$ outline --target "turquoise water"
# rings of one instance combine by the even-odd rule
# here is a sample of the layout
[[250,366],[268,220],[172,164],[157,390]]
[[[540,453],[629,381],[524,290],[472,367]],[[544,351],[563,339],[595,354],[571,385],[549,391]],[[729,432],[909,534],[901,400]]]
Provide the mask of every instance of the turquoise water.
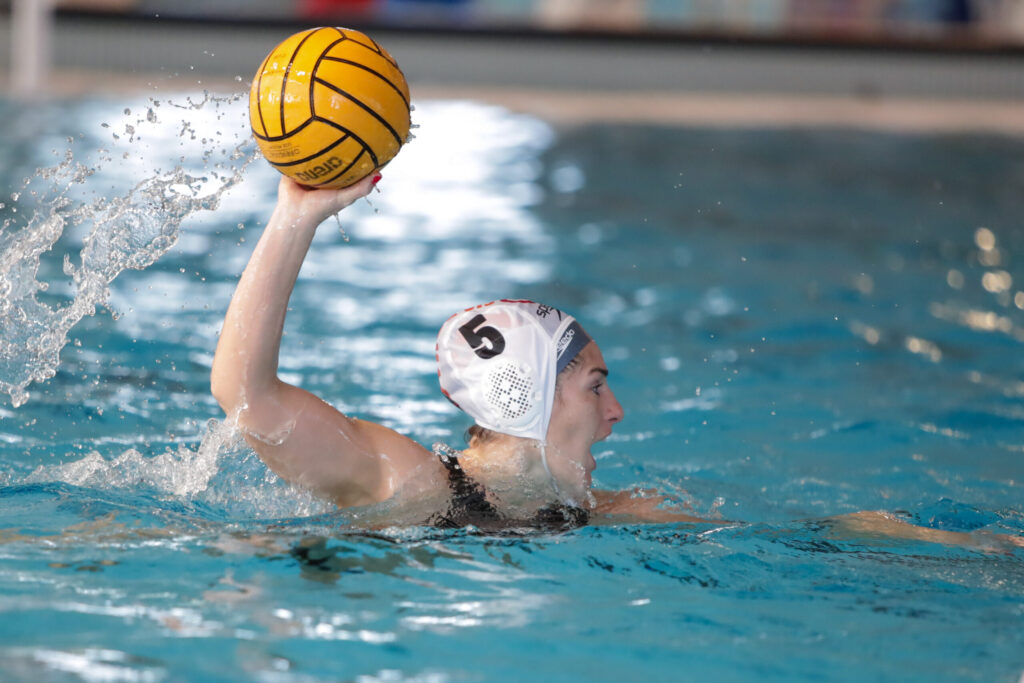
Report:
[[[745,523],[600,526],[558,535],[506,538],[405,527],[367,532],[364,511],[341,512],[276,480],[232,433],[207,391],[209,367],[222,313],[273,201],[276,176],[261,160],[250,165],[242,102],[163,95],[129,102],[77,101],[29,107],[0,103],[4,119],[0,249],[0,397],[0,667],[11,680],[918,680],[1018,681],[1024,673],[1024,553],[990,535],[1024,536],[1024,358],[1024,266],[1024,140],[992,137],[894,135],[845,131],[738,131],[640,126],[552,127],[536,119],[469,102],[418,102],[416,138],[386,170],[380,193],[321,229],[291,304],[281,372],[346,411],[393,426],[419,441],[459,443],[466,422],[437,391],[433,349],[435,331],[451,311],[506,295],[538,299],[575,312],[602,346],[627,418],[597,450],[596,487],[655,486],[699,515]],[[934,529],[973,532],[987,547],[947,545],[840,531],[820,519],[861,510],[886,510]],[[80,164],[48,172],[69,151]],[[59,203],[65,226],[43,221]]]

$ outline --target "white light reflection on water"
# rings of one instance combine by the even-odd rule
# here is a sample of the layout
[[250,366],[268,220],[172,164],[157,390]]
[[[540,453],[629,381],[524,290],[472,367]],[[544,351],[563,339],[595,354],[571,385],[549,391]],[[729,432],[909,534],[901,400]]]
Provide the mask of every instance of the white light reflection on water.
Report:
[[935,318],[958,324],[976,331],[989,332],[997,332],[1009,335],[1019,341],[1024,341],[1024,328],[1016,325],[1010,317],[999,314],[993,311],[988,311],[937,303],[932,303],[929,307],[929,311]]
[[299,636],[310,640],[333,641],[353,641],[371,644],[384,644],[397,641],[396,633],[360,628],[345,628],[353,625],[355,619],[352,615],[341,613],[326,615],[319,612],[311,613],[298,613],[285,609],[275,609],[271,615],[277,620],[267,624],[270,630],[279,636]]
[[415,139],[383,171],[382,193],[371,196],[372,204],[380,210],[351,229],[351,236],[388,241],[432,241],[472,236],[493,240],[506,238],[540,240],[544,229],[537,220],[523,210],[537,201],[540,171],[536,156],[551,144],[554,135],[547,125],[531,117],[513,115],[503,109],[471,103],[440,102],[417,105],[415,121],[421,126]]
[[[452,595],[448,601],[435,603],[409,602],[401,603],[400,607],[406,610],[427,613],[402,617],[400,623],[406,628],[413,630],[429,630],[437,633],[446,634],[464,628],[488,627],[509,629],[527,626],[537,615],[550,607],[557,598],[510,587],[495,588],[495,594],[488,595],[486,599],[466,599],[462,596]],[[493,581],[490,571],[483,574],[468,572],[465,578],[476,581]]]
[[137,658],[120,651],[90,648],[76,652],[39,648],[31,651],[23,651],[20,656],[15,652],[14,659],[30,659],[45,666],[48,670],[72,674],[87,682],[105,683],[115,681],[148,683],[163,680],[166,674],[162,667],[155,666],[151,663],[144,664]]

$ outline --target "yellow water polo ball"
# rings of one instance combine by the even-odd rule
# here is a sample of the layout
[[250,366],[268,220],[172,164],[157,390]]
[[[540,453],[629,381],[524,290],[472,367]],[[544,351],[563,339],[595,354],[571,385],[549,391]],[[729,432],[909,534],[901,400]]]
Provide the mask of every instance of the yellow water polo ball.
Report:
[[361,32],[346,28],[320,27],[292,35],[273,49],[260,66],[251,86],[249,103],[251,128],[258,145],[267,160],[282,173],[306,186],[316,188],[336,188],[351,185],[388,163],[410,136],[410,97],[407,83],[396,61],[375,41]]

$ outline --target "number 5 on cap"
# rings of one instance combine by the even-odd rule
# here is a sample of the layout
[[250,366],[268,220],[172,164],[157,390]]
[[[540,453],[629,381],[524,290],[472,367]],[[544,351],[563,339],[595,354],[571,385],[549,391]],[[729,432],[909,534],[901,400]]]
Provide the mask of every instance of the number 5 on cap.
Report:
[[496,328],[488,326],[479,326],[486,322],[484,315],[477,315],[459,328],[459,331],[476,354],[483,359],[489,359],[501,354],[505,348],[505,339]]

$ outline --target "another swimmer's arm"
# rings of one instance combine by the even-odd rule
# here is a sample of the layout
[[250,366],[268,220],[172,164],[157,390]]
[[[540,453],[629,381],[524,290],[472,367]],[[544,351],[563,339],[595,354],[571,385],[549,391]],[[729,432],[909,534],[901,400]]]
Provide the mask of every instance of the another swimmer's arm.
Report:
[[287,179],[282,179],[275,209],[238,284],[224,321],[211,373],[211,391],[229,417],[234,419],[249,443],[272,470],[286,480],[308,487],[344,506],[369,504],[389,498],[407,474],[429,457],[429,453],[413,441],[381,425],[349,418],[315,396],[278,378],[278,354],[289,297],[316,230],[323,220],[364,196],[373,188],[374,178],[369,178],[342,190],[308,190]]
[[876,511],[863,511],[829,518],[835,524],[829,529],[832,535],[841,539],[855,539],[861,537],[880,536],[910,540],[918,540],[927,542],[993,551],[1005,550],[1011,547],[1024,547],[1024,538],[1005,534],[996,534],[985,532],[957,532],[916,526],[884,512]]
[[651,490],[609,491],[593,489],[592,493],[597,504],[592,510],[593,514],[629,518],[645,522],[662,522],[721,523],[721,521],[708,520],[669,509],[664,509],[659,507],[667,498]]

